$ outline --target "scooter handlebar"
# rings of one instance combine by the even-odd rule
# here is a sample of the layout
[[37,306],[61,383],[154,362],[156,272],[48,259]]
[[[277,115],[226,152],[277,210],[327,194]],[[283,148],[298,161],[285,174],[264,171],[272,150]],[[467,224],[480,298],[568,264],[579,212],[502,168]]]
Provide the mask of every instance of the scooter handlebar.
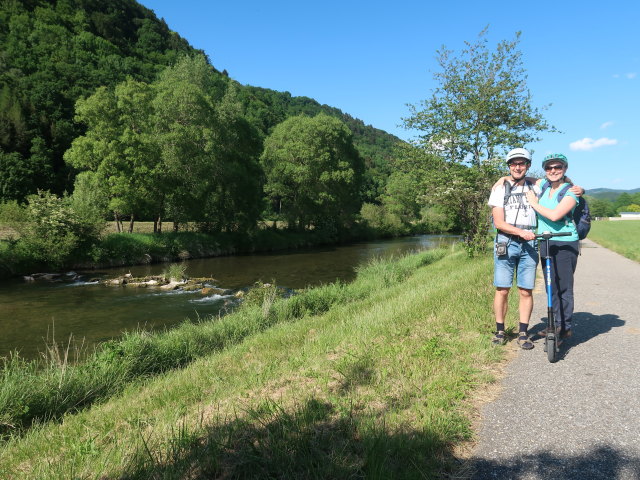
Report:
[[546,231],[539,234],[537,234],[535,238],[539,239],[543,239],[547,240],[554,237],[565,236],[570,236],[573,234],[570,232],[559,232],[555,233]]

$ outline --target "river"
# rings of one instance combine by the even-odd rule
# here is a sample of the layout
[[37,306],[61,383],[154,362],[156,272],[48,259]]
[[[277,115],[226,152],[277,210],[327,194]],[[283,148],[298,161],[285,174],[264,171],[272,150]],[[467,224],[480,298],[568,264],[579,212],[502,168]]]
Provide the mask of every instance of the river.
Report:
[[36,358],[53,339],[59,344],[65,344],[71,339],[87,348],[137,328],[154,329],[173,326],[187,320],[193,320],[217,313],[224,307],[235,301],[234,293],[259,281],[273,282],[282,287],[294,290],[341,280],[347,282],[355,278],[355,268],[374,257],[396,256],[455,243],[460,239],[454,236],[422,235],[389,240],[289,252],[219,257],[186,261],[186,274],[190,277],[212,277],[216,279],[215,286],[226,290],[225,294],[204,295],[200,292],[167,292],[129,287],[114,287],[88,282],[94,278],[105,279],[131,272],[133,276],[157,275],[167,268],[167,263],[76,273],[80,276],[74,280],[26,282],[20,278],[0,283],[0,357],[17,350],[22,358]]

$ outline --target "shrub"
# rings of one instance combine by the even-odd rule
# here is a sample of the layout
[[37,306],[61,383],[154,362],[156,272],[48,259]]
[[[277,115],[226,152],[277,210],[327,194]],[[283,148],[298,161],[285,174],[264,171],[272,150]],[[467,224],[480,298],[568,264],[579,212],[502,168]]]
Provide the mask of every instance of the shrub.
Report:
[[179,264],[175,263],[170,265],[164,270],[163,275],[165,279],[177,281],[181,281],[185,278],[186,268],[186,264]]
[[95,220],[79,217],[72,208],[68,197],[59,197],[49,192],[38,191],[38,193],[27,197],[27,204],[23,206],[13,203],[3,205],[1,219],[17,232],[19,237],[12,245],[13,252],[17,258],[24,258],[50,265],[55,268],[63,266],[75,252],[94,243],[98,238],[103,227],[104,222],[100,220]]
[[366,203],[362,207],[360,213],[361,219],[370,227],[375,229],[383,236],[396,236],[409,233],[410,227],[403,222],[399,216],[388,211],[384,206]]

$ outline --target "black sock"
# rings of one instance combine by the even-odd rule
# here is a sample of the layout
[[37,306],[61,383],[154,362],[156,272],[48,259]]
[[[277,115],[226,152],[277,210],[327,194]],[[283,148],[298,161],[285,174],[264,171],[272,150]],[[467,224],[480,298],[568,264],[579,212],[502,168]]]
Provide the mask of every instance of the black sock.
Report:
[[522,323],[520,321],[519,326],[519,332],[520,334],[524,333],[526,335],[528,328],[528,324]]
[[500,323],[496,322],[496,332],[504,332],[504,323]]

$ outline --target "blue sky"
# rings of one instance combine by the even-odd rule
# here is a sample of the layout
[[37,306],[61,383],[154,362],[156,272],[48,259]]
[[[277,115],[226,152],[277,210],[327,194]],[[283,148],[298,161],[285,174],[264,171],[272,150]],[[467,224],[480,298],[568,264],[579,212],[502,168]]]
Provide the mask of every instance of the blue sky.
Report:
[[474,42],[482,29],[488,25],[490,44],[514,37],[516,31],[522,31],[520,46],[535,107],[552,104],[544,113],[548,121],[563,133],[545,133],[541,142],[526,146],[534,151],[534,167],[538,168],[545,153],[564,152],[570,161],[569,175],[586,188],[640,189],[640,4],[626,0],[598,1],[459,1],[455,2],[354,0],[295,1],[219,0],[141,0],[142,4],[151,9],[194,47],[204,50],[214,66],[239,82],[310,97],[357,117],[367,123],[408,140],[416,134],[401,128],[402,118],[410,114],[406,104],[416,104],[429,97],[436,86],[432,74],[437,71],[436,52],[443,45],[459,53],[466,41]]

